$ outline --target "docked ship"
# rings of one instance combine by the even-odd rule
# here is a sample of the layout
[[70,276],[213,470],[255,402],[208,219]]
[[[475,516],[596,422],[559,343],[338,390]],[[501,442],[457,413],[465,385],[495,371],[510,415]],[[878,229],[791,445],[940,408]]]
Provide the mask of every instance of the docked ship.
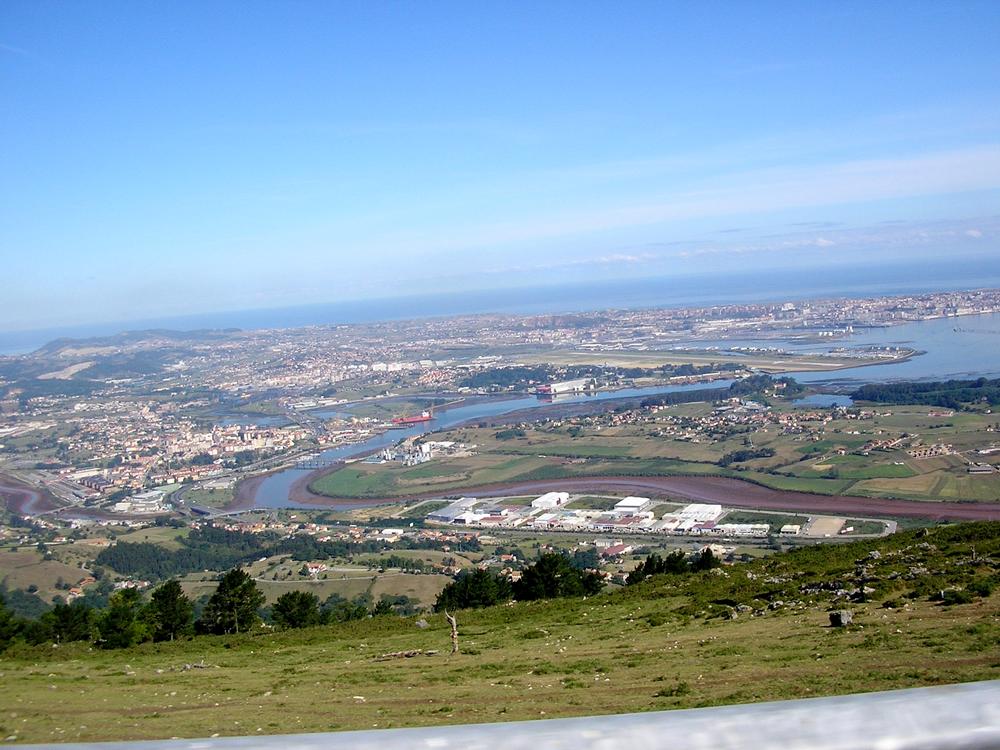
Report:
[[403,427],[428,422],[433,419],[433,415],[431,411],[423,411],[420,415],[399,417],[393,418],[391,421],[393,425]]

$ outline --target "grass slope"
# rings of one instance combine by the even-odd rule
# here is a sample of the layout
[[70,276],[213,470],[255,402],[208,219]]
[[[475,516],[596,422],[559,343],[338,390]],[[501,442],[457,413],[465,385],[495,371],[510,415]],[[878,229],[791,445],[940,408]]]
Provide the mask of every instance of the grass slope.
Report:
[[[889,538],[812,547],[701,575],[653,578],[635,587],[585,599],[526,603],[458,613],[463,653],[448,656],[448,627],[440,615],[426,617],[431,626],[419,630],[412,619],[384,618],[300,631],[203,638],[105,653],[80,644],[12,651],[0,658],[0,736],[35,742],[265,734],[530,719],[689,707],[869,691],[1000,677],[1000,594],[951,607],[928,601],[928,593],[996,575],[1000,549],[1000,523],[979,523],[897,534]],[[868,602],[851,604],[856,624],[846,629],[829,629],[827,609],[844,605],[839,592],[869,587]],[[439,649],[438,655],[378,661],[378,655],[406,649]],[[184,669],[203,660],[206,668]]]

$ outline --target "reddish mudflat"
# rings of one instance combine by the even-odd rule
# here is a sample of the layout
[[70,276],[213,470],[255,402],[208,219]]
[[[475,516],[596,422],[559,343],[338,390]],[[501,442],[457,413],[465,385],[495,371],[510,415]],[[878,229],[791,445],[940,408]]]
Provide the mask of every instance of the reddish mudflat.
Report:
[[[819,494],[773,489],[739,479],[707,476],[672,476],[650,477],[598,476],[483,485],[447,491],[449,495],[488,497],[511,495],[541,494],[549,491],[590,492],[620,492],[755,509],[834,514],[855,517],[909,517],[959,521],[982,520],[1000,520],[1000,503],[922,501]],[[330,498],[310,492],[308,485],[318,477],[329,472],[329,468],[310,473],[293,483],[289,500],[319,507],[342,508],[397,503],[401,501],[441,497],[441,492],[382,498]],[[241,507],[249,507],[254,487],[250,485],[236,497]]]
[[6,475],[0,475],[0,495],[8,510],[14,513],[22,515],[33,515],[61,507],[54,497],[46,490],[37,489],[25,483]]

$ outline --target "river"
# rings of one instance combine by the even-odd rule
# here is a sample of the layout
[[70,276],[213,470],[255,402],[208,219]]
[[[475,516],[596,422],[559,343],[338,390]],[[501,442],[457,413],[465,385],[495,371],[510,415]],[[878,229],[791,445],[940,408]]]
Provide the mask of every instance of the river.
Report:
[[[532,395],[512,398],[496,398],[453,407],[436,412],[433,420],[405,429],[393,429],[362,442],[325,450],[319,454],[319,461],[332,462],[351,457],[370,454],[395,444],[404,438],[447,429],[467,422],[495,417],[519,411],[531,410],[556,404],[598,403],[614,399],[642,397],[710,388],[727,388],[733,380],[723,380],[709,383],[624,389],[546,399]],[[255,494],[255,507],[273,508],[314,507],[294,503],[288,499],[293,484],[311,472],[307,469],[291,468],[274,473],[259,484]],[[337,411],[315,411],[315,415],[326,418],[344,415]]]
[[[863,329],[834,343],[800,342],[793,340],[755,339],[700,341],[698,346],[777,346],[796,353],[824,351],[832,346],[905,346],[925,352],[905,362],[857,367],[831,372],[788,372],[800,382],[848,386],[868,382],[907,379],[945,379],[951,377],[1000,377],[1000,313],[929,320],[882,328]],[[359,443],[326,450],[320,454],[321,460],[330,462],[373,453],[408,437],[445,429],[467,422],[548,406],[553,403],[534,396],[491,399],[438,411],[432,421],[406,429],[389,431]],[[292,468],[276,472],[258,483],[254,497],[255,507],[273,508],[316,507],[292,502],[289,498],[292,485],[309,474],[309,470]],[[729,387],[731,380],[709,383],[627,389],[561,398],[555,403],[568,404],[647,396],[709,388]],[[342,416],[342,412],[329,410],[313,412],[323,418]],[[802,406],[826,405],[827,400]]]

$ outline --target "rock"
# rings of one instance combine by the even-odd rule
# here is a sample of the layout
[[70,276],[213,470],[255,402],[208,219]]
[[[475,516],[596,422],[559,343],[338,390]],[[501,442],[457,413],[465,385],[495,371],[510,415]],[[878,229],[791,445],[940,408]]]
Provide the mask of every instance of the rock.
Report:
[[853,622],[853,612],[849,610],[836,610],[829,613],[830,623],[831,627],[845,627],[849,625]]
[[415,624],[418,628],[423,629],[428,628],[429,624],[425,619],[421,619],[417,621],[416,620]]
[[881,559],[882,555],[878,550],[873,550],[869,552],[868,558],[875,560]]

